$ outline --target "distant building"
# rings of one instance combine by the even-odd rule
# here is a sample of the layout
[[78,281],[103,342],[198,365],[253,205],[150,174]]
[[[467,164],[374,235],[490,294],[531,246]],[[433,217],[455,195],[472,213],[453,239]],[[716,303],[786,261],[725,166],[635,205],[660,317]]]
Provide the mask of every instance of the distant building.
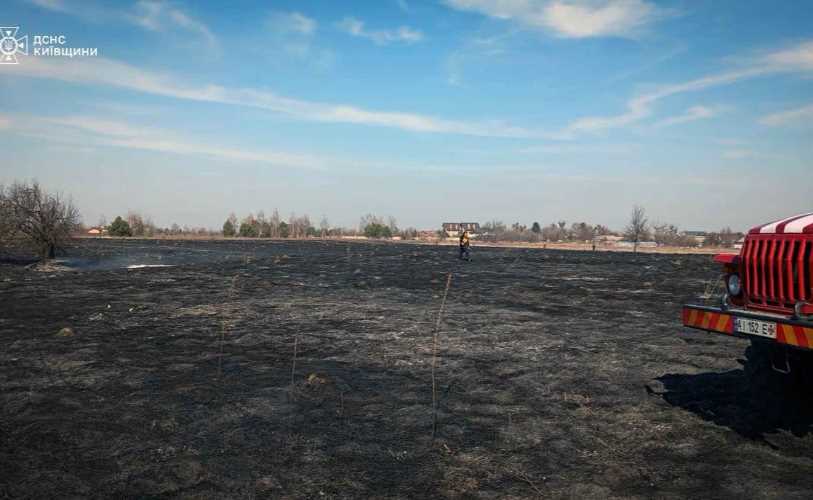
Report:
[[454,237],[458,236],[463,231],[468,231],[471,236],[475,236],[479,234],[480,230],[480,226],[479,223],[473,222],[469,222],[467,223],[443,223],[442,226],[443,231],[446,233],[447,237]]
[[[657,248],[657,243],[653,241],[641,241],[637,243],[638,248]],[[633,248],[636,246],[635,242],[623,240],[621,241],[617,241],[616,245],[621,248]]]
[[683,231],[683,235],[691,237],[695,240],[698,245],[702,246],[708,234],[706,231]]

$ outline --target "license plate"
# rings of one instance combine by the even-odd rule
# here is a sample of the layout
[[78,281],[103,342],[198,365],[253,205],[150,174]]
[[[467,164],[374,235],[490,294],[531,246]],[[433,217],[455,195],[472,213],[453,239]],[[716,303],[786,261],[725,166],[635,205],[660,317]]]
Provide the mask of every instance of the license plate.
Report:
[[740,333],[762,336],[774,339],[776,338],[776,323],[752,319],[746,318],[735,318],[735,330]]

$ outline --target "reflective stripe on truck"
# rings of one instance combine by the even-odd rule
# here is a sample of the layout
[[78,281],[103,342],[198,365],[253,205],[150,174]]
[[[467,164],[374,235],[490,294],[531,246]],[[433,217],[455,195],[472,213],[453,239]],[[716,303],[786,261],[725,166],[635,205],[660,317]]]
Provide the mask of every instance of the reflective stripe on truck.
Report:
[[[691,305],[684,305],[682,311],[682,321],[685,326],[698,329],[744,338],[758,338],[804,349],[813,349],[813,323],[809,322],[733,309],[723,310],[719,308]],[[736,318],[752,319],[776,324],[775,339],[769,339],[762,336],[743,333],[736,331],[735,324]]]

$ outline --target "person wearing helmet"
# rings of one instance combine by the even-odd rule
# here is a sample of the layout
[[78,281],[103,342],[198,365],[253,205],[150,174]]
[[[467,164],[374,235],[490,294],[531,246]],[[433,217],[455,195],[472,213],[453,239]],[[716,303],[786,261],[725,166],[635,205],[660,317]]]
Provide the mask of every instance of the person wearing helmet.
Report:
[[459,258],[461,259],[470,260],[470,256],[469,252],[470,246],[470,239],[468,231],[464,230],[461,234],[459,238],[459,249],[460,253]]

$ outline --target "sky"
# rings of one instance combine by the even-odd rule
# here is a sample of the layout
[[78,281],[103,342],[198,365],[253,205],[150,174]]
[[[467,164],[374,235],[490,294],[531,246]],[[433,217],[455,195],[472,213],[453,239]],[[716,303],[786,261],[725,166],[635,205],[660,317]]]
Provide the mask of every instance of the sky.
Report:
[[[670,223],[688,230],[744,229],[813,208],[813,2],[730,0],[556,0],[186,1],[5,0],[0,25],[19,28],[12,38],[26,37],[28,55],[15,51],[16,64],[0,64],[0,183],[36,179],[47,188],[73,197],[87,225],[135,210],[162,225],[220,227],[229,213],[308,214],[315,224],[325,215],[333,226],[354,227],[364,213],[395,216],[400,226],[433,229],[448,221],[585,222],[622,230],[635,203],[644,207],[651,222]],[[95,49],[95,55],[34,54],[43,36],[65,37],[50,48]]]

